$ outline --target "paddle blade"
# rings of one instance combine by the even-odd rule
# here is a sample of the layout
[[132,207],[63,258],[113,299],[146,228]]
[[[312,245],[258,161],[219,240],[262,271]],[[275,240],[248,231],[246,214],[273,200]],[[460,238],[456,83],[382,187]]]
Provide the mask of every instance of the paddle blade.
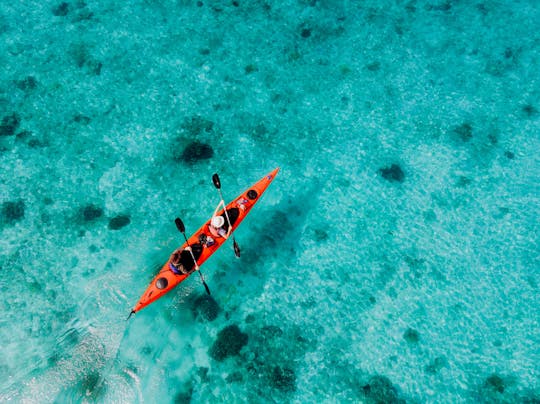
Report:
[[208,295],[211,295],[208,285],[206,283],[202,274],[199,269],[199,272],[200,278],[203,284]]
[[206,283],[207,282],[203,281],[203,284],[208,295],[211,295],[209,288]]
[[214,173],[212,177],[213,182],[216,188],[219,189],[221,188],[220,179],[217,173]]
[[240,249],[236,241],[234,241],[233,246],[234,246],[234,250],[236,257],[240,258]]
[[127,319],[126,320],[126,321],[130,319],[130,318],[135,312],[132,310],[129,315]]
[[185,228],[183,223],[181,219],[176,217],[175,222],[177,228],[181,233],[185,233]]

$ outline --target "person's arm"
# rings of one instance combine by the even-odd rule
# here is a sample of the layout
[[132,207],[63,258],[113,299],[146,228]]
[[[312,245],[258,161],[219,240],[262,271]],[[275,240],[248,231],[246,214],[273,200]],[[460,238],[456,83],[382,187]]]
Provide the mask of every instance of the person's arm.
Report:
[[217,213],[222,205],[223,206],[224,206],[224,202],[222,201],[220,201],[217,206],[212,216],[213,217],[217,215]]

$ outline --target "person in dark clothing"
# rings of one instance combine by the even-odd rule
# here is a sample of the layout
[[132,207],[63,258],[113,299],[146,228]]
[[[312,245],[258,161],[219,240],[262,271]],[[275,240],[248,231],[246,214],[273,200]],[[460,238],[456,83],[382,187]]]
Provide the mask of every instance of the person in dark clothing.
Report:
[[170,269],[176,274],[179,275],[187,274],[189,273],[182,262],[182,250],[178,249],[172,254],[169,264]]

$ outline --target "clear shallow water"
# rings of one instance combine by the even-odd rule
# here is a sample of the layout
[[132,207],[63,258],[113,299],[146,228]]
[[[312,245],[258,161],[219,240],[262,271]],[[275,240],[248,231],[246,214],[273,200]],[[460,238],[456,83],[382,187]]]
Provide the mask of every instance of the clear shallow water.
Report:
[[[173,402],[348,402],[403,401],[410,402],[533,402],[540,398],[538,214],[539,130],[539,9],[536,2],[362,2],[233,3],[184,1],[120,5],[103,2],[1,4],[0,19],[1,202],[0,401],[51,402],[154,402],[156,397]],[[236,234],[243,251],[241,260],[234,259],[231,246],[223,247],[203,268],[218,308],[200,298],[205,291],[196,276],[125,323],[125,318],[160,265],[181,240],[172,220],[180,215],[191,232],[207,219],[218,200],[210,180],[212,172],[220,172],[225,196],[231,198],[277,165],[282,172]],[[233,355],[220,361],[213,344],[219,340]],[[118,217],[129,216],[129,225],[111,230]],[[204,147],[188,148],[193,139],[212,147],[213,155]],[[247,343],[237,355],[231,351],[246,335]]]

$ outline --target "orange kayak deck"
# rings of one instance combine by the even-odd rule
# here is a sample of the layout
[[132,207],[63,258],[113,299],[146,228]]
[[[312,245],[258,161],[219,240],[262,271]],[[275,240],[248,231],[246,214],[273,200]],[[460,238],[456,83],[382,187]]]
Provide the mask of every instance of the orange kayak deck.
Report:
[[[185,243],[175,251],[181,251],[183,264],[190,272],[186,274],[180,274],[173,272],[171,262],[173,253],[169,259],[154,278],[133,309],[132,314],[139,311],[166,294],[197,270],[190,252],[184,249],[189,245]],[[237,228],[260,198],[277,174],[280,168],[276,168],[242,193],[225,207],[231,223],[232,229],[231,234]],[[223,237],[216,237],[215,232],[210,230],[211,217],[203,226],[188,239],[189,244],[196,259],[196,264],[200,267],[227,240]],[[225,223],[224,227],[227,231],[228,225],[224,210],[224,208],[216,214],[225,217]]]

